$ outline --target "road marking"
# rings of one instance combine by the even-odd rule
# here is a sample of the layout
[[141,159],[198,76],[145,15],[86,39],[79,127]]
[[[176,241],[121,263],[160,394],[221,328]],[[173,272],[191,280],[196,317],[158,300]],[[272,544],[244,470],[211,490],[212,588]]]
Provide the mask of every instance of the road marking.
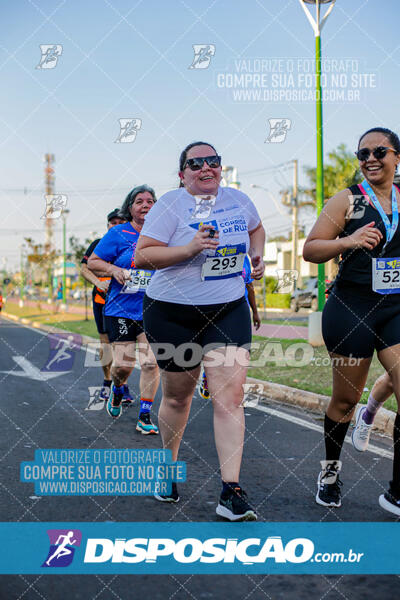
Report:
[[[279,411],[275,409],[259,405],[252,407],[253,408],[285,420],[318,432],[324,432],[324,428],[321,426],[316,424],[294,416],[284,412]],[[384,449],[379,447],[372,444],[369,444],[367,451],[392,460],[393,458],[393,452]],[[352,444],[351,439],[348,435],[345,439],[346,443]]]
[[39,381],[46,381],[53,378],[63,375],[70,371],[64,372],[53,372],[45,373],[41,371],[35,366],[27,359],[23,356],[13,356],[12,359],[21,367],[22,371],[0,371],[2,373],[19,377],[24,377]]

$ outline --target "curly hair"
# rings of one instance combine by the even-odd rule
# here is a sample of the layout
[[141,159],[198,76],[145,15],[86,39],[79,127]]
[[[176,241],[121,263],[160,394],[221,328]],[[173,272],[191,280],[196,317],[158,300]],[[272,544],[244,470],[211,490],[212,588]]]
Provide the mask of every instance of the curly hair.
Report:
[[130,209],[135,200],[136,196],[141,193],[148,192],[152,195],[154,202],[158,201],[157,200],[154,190],[146,184],[142,184],[144,185],[137,186],[130,191],[126,197],[121,207],[120,212],[121,216],[127,221],[131,221],[132,219]]

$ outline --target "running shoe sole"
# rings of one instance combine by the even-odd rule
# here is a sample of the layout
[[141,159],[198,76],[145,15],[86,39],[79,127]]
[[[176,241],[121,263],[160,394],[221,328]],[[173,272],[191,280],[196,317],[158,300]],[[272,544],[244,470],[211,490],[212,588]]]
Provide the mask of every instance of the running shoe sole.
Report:
[[111,418],[116,419],[120,417],[122,413],[122,409],[121,405],[119,406],[120,410],[118,414],[116,415],[112,414],[110,411],[112,407],[112,403],[113,394],[112,390],[109,399],[106,404],[106,408],[107,412]]
[[364,449],[361,449],[357,447],[355,442],[354,439],[355,433],[363,414],[366,407],[363,405],[358,407],[356,414],[355,426],[352,432],[351,436],[352,444],[355,450],[359,452],[363,452],[367,450],[369,442],[369,438],[368,436],[368,441]]
[[169,503],[175,503],[179,502],[180,499],[178,495],[178,497],[179,498],[175,499],[171,497],[164,497],[160,495],[156,494],[154,494],[154,498],[159,501]]
[[320,499],[318,494],[317,492],[315,499],[317,504],[321,505],[321,506],[333,508],[337,508],[341,507],[341,501],[340,499],[339,503],[330,502],[332,503],[327,503]]
[[219,503],[216,509],[216,514],[230,521],[240,522],[243,521],[256,521],[257,517],[256,513],[252,510],[248,510],[242,515],[236,515],[228,509],[221,505]]
[[379,496],[379,505],[385,510],[397,516],[400,516],[400,507],[398,507],[394,505],[386,499],[384,495],[383,494]]
[[147,431],[144,429],[138,424],[136,426],[136,430],[140,432],[144,435],[158,435],[159,433],[159,431],[154,429]]

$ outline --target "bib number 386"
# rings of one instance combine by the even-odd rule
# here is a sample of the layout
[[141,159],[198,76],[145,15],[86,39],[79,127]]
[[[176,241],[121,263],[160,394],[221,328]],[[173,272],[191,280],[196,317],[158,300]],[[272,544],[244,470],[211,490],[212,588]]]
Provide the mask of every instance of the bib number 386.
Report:
[[201,280],[211,280],[235,277],[241,274],[243,269],[245,254],[241,253],[226,257],[228,256],[209,257],[202,266]]
[[145,291],[150,282],[152,273],[144,270],[132,269],[130,272],[130,279],[126,282],[121,290],[121,293],[128,294],[132,294],[136,293],[140,291]]

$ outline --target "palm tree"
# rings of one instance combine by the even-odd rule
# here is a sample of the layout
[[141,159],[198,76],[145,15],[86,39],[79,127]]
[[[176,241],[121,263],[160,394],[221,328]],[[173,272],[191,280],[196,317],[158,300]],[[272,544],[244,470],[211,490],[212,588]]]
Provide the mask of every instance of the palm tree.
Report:
[[[363,178],[359,169],[358,160],[352,152],[347,147],[343,142],[334,150],[328,153],[328,160],[324,165],[324,197],[326,201],[340,190],[361,182]],[[303,190],[305,194],[312,198],[315,206],[316,182],[316,167],[305,167],[305,171],[311,183],[309,188]]]

